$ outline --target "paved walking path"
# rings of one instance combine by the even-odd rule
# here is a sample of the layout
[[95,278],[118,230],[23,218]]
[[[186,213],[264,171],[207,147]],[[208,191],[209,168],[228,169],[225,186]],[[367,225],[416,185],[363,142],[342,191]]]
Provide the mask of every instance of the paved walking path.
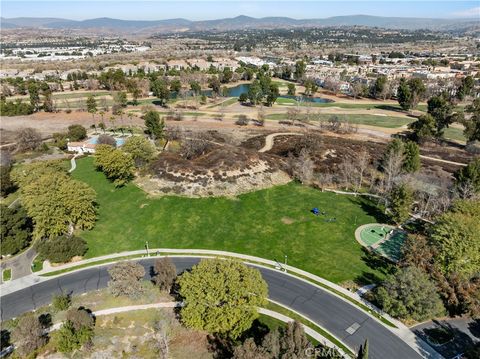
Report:
[[302,135],[302,133],[289,132],[285,132],[283,133],[275,133],[267,135],[265,139],[265,144],[263,148],[258,151],[259,152],[266,152],[272,149],[274,142],[274,138],[278,136],[298,135]]
[[70,163],[71,161],[71,168],[69,169],[69,173],[73,172],[76,168],[76,159],[79,155],[80,154],[76,154],[71,158]]
[[[182,306],[182,302],[162,302],[158,303],[154,303],[141,305],[135,305],[111,308],[96,311],[92,313],[95,317],[128,312],[133,311],[160,308],[176,308]],[[306,334],[329,348],[333,348],[339,352],[343,357],[349,357],[343,350],[338,347],[328,339],[313,329],[301,323],[302,326]],[[286,323],[294,321],[294,319],[280,313],[264,308],[258,308],[259,313],[272,317]],[[63,322],[53,324],[49,329],[49,331],[59,330],[63,323]]]
[[423,155],[419,155],[421,156],[419,157],[428,160],[430,160],[444,163],[449,164],[460,166],[467,166],[467,164],[463,163],[446,160],[433,157]]

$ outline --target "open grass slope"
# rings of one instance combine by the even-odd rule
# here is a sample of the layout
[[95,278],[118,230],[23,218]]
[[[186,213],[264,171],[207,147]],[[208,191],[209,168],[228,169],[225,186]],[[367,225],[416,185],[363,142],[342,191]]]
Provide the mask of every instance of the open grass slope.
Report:
[[[333,117],[355,124],[360,124],[388,128],[398,128],[406,125],[415,120],[412,118],[391,116],[387,116],[364,114],[322,114],[317,118],[321,121],[327,121]],[[270,120],[287,120],[287,114],[270,114],[265,117]]]
[[[340,282],[380,274],[366,265],[361,245],[354,239],[354,229],[361,224],[375,222],[375,209],[367,200],[353,197],[326,193],[294,183],[243,195],[236,198],[205,198],[195,199],[171,196],[158,198],[148,198],[144,192],[133,184],[117,189],[101,173],[94,170],[91,157],[77,160],[77,168],[71,175],[91,185],[97,192],[98,220],[94,229],[79,234],[88,241],[87,258],[123,251],[143,249],[147,240],[150,248],[187,248],[224,250],[284,261],[284,254],[288,255],[288,264],[301,268],[335,282]],[[315,216],[308,211],[315,206],[328,213],[324,216]],[[325,222],[325,218],[336,218],[335,222]]]

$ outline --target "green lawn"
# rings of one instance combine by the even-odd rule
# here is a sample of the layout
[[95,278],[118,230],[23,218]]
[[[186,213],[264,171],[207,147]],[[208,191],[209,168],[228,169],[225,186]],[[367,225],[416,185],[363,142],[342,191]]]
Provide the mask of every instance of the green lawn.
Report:
[[444,132],[444,137],[448,139],[459,141],[465,143],[466,141],[466,139],[463,133],[463,129],[458,128],[454,127],[448,127]]
[[[77,160],[77,169],[72,173],[73,177],[85,181],[97,191],[98,220],[94,229],[79,234],[89,242],[88,258],[115,252],[143,249],[147,240],[150,247],[210,249],[223,250],[253,255],[283,262],[284,254],[288,254],[288,263],[336,282],[355,279],[368,274],[380,274],[368,267],[362,258],[363,254],[362,247],[354,238],[354,230],[358,225],[375,222],[375,208],[365,199],[326,193],[294,183],[243,195],[235,199],[221,198],[192,199],[172,196],[152,199],[133,184],[117,189],[105,179],[103,174],[94,170],[91,157]],[[325,217],[312,215],[309,211],[314,206],[327,212],[327,218],[338,218],[335,222],[325,223]]]
[[[345,120],[351,123],[358,124],[389,128],[397,128],[406,125],[415,120],[412,118],[390,116],[364,115],[362,114],[340,114],[335,116],[342,120]],[[266,116],[267,119],[274,120],[286,120],[287,118],[286,114],[271,114]],[[335,114],[320,114],[320,121],[328,121]]]

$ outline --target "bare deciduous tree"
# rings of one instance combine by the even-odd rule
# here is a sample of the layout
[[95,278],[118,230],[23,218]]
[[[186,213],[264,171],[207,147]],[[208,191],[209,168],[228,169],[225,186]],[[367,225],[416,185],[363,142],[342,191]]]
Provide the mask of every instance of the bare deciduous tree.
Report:
[[32,151],[38,149],[42,142],[41,134],[36,130],[32,128],[24,128],[19,131],[16,137],[16,144],[17,142],[16,150],[19,152]]
[[176,268],[172,261],[169,257],[164,257],[156,260],[154,265],[154,269],[153,282],[162,290],[170,290],[171,287],[177,275]]

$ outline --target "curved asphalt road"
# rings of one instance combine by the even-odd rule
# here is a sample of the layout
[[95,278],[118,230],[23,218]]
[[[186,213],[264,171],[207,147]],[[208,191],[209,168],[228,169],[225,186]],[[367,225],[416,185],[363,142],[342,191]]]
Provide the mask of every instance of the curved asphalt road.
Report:
[[[269,297],[274,300],[308,317],[322,326],[352,348],[358,348],[368,337],[369,343],[370,358],[377,359],[399,359],[422,358],[419,354],[389,330],[354,306],[325,291],[294,277],[286,275],[278,271],[263,268],[259,268],[269,287]],[[53,294],[63,291],[67,293],[78,294],[106,287],[109,279],[107,270],[108,266],[103,266],[70,273],[53,279],[47,280],[1,297],[1,319],[6,320],[49,303]],[[189,268],[200,260],[199,258],[185,257],[171,257],[179,272]],[[155,258],[138,260],[146,268],[147,278]],[[353,334],[349,334],[346,330],[356,323],[360,326]]]

